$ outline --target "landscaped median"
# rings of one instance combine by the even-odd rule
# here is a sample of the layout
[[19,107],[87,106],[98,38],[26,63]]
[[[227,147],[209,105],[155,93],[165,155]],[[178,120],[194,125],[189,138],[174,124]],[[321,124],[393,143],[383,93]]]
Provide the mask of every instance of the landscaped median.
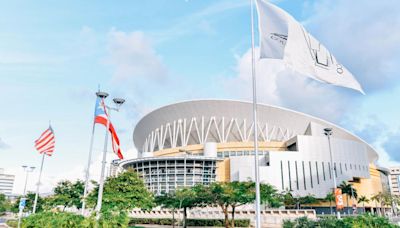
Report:
[[[124,228],[131,227],[136,227],[136,225],[145,224],[171,226],[174,220],[167,218],[129,218],[124,214],[111,214],[103,215],[98,221],[93,217],[83,217],[83,216],[67,212],[41,212],[23,219],[21,227],[26,228],[47,227],[51,228],[68,227],[78,227],[82,228],[101,227],[120,227]],[[309,219],[305,217],[298,218],[294,220],[286,220],[283,224],[283,228],[296,228],[300,227],[305,228],[313,228],[317,227],[330,228],[393,228],[400,227],[394,224],[391,224],[387,218],[368,214],[363,215],[346,217],[339,220],[331,216],[322,217],[316,220]],[[223,227],[225,223],[223,219],[187,219],[187,226],[204,227],[202,226],[215,227]],[[235,220],[235,227],[250,227],[250,220],[246,219]],[[6,222],[11,227],[16,227],[17,223],[15,220]],[[176,222],[176,225],[181,225],[181,222]]]
[[[100,227],[134,227],[138,224],[173,225],[173,220],[166,218],[159,219],[155,218],[129,218],[124,214],[115,214],[103,215],[98,221],[93,217],[88,217],[86,218],[80,215],[67,212],[42,212],[30,216],[23,219],[21,227],[26,228],[49,227],[49,228],[70,227],[90,228],[95,226]],[[200,227],[205,226],[224,227],[224,219],[187,219],[187,226],[195,226]],[[250,227],[250,220],[246,219],[235,220],[235,227]],[[17,221],[11,219],[7,224],[12,227],[17,227]],[[176,222],[176,226],[180,224],[180,222]]]

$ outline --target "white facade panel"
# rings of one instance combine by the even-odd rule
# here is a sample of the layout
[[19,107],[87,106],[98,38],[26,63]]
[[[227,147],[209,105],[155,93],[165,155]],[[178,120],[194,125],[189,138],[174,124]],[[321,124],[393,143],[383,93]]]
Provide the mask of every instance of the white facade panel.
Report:
[[[331,167],[328,141],[326,137],[311,136],[297,136],[297,145],[298,151],[270,151],[268,156],[260,156],[260,181],[274,185],[278,190],[283,191],[283,190],[292,191],[294,195],[304,195],[311,194],[317,197],[323,198],[333,187],[333,177],[330,170]],[[337,183],[338,185],[343,181],[353,180],[353,178],[369,178],[369,166],[367,154],[365,146],[360,143],[341,139],[331,138],[332,151],[334,155],[334,160],[333,164],[336,168]],[[245,181],[249,179],[254,180],[254,160],[253,156],[242,156],[238,157],[231,157],[230,161],[231,181]],[[264,159],[269,158],[269,167]]]

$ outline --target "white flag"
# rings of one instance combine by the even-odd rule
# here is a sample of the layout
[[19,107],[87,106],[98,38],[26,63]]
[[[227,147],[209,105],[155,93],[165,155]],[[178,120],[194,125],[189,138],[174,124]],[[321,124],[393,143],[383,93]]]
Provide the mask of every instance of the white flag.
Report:
[[304,29],[304,27],[285,11],[263,0],[257,0],[257,5],[259,20],[260,46],[260,58],[265,58],[282,59],[289,67],[298,72],[319,81],[335,85],[354,89],[359,91],[364,94],[363,90],[358,82],[350,72],[341,64],[335,58],[323,45]]

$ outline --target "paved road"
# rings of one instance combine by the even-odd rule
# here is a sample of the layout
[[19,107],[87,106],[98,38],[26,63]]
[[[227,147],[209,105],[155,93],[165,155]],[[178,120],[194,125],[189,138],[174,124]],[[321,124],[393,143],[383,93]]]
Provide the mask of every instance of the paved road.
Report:
[[6,225],[6,219],[4,218],[0,218],[0,228],[7,228],[10,227]]

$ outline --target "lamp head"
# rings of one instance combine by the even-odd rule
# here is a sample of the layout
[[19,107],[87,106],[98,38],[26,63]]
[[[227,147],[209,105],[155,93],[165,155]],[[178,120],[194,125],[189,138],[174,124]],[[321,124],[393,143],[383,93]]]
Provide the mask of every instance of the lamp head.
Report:
[[332,128],[324,128],[325,135],[332,135]]
[[114,98],[113,100],[116,105],[121,106],[125,101],[125,99],[119,98]]
[[96,91],[96,96],[103,99],[107,98],[109,94],[105,92],[98,91],[97,93]]

